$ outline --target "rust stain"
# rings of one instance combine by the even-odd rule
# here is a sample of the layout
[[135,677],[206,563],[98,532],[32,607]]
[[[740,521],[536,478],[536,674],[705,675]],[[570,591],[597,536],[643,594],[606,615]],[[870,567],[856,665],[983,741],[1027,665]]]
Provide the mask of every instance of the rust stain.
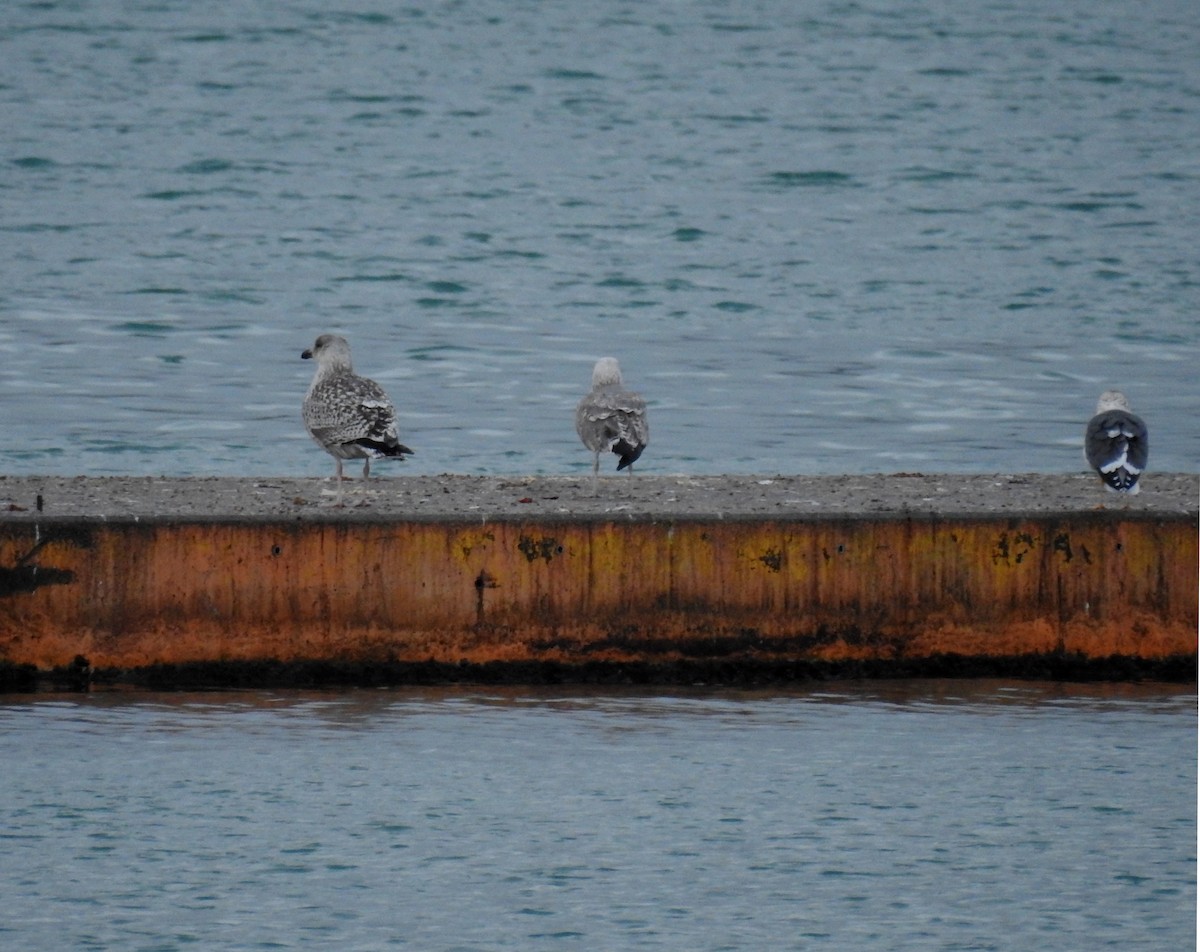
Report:
[[1116,520],[1080,517],[1039,520],[853,520],[783,523],[706,521],[452,524],[446,523],[92,525],[85,534],[38,538],[31,526],[0,526],[0,568],[58,572],[61,583],[29,587],[18,576],[0,574],[0,659],[52,668],[83,654],[98,668],[218,660],[560,661],[695,658],[850,660],[919,658],[942,653],[1004,655],[1065,650],[1096,658],[1117,654],[1148,658],[1196,653],[1197,534],[1188,521]]

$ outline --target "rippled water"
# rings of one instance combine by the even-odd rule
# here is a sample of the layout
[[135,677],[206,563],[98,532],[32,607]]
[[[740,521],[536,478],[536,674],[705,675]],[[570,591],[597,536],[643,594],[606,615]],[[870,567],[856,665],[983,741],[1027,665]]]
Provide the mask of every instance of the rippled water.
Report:
[[908,683],[785,694],[700,693],[679,695],[401,691],[279,696],[265,693],[0,699],[2,946],[31,951],[68,949],[573,949],[1138,950],[1191,949],[1195,944],[1196,695],[1169,688]]
[[546,4],[505,0],[374,7],[252,0],[213,5],[172,0],[6,2],[0,14],[0,237],[0,390],[5,426],[0,465],[6,472],[327,474],[331,464],[304,435],[297,410],[311,370],[297,356],[321,330],[348,334],[361,371],[379,379],[401,403],[404,440],[418,450],[406,472],[565,472],[587,468],[570,419],[595,357],[612,352],[651,404],[653,437],[643,465],[662,472],[1078,471],[1081,427],[1102,388],[1121,385],[1153,427],[1152,468],[1193,471],[1200,456],[1200,297],[1195,235],[1200,234],[1200,13],[1192,0],[1087,1],[988,4],[717,2]]

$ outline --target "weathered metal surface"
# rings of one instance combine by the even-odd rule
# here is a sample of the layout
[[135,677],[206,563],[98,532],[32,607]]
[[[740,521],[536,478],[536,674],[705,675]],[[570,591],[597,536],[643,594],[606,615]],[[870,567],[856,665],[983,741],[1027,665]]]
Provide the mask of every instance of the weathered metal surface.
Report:
[[362,520],[0,521],[0,660],[50,669],[83,654],[96,668],[250,660],[623,662],[651,659],[910,659],[945,653],[998,657],[1064,650],[1095,658],[1119,654],[1149,659],[1196,653],[1198,537],[1194,518],[1124,518],[1110,511],[1092,510],[1037,517],[850,516],[816,519],[678,517],[665,519]]

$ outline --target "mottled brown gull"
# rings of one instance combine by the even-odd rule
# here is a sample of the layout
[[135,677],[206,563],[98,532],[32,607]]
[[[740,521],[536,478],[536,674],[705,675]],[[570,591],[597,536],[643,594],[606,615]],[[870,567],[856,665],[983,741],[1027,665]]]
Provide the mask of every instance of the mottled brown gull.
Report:
[[1095,414],[1087,425],[1085,433],[1085,455],[1088,462],[1097,472],[1109,490],[1134,494],[1139,492],[1138,480],[1146,466],[1148,458],[1148,430],[1143,420],[1131,412],[1129,403],[1122,391],[1110,390],[1100,395]]
[[364,459],[363,478],[369,477],[371,459],[385,457],[401,458],[414,452],[399,442],[394,405],[384,390],[374,381],[353,373],[349,344],[342,336],[324,333],[317,338],[312,348],[302,352],[301,357],[316,359],[317,367],[302,406],[303,421],[313,440],[335,459],[339,492],[343,474],[343,459]]
[[600,452],[609,450],[619,456],[618,470],[629,468],[632,473],[632,465],[640,456],[648,443],[649,435],[645,400],[638,394],[624,389],[618,361],[611,357],[603,357],[595,365],[592,377],[592,389],[579,403],[576,412],[576,430],[583,443],[593,454],[593,494],[597,490]]

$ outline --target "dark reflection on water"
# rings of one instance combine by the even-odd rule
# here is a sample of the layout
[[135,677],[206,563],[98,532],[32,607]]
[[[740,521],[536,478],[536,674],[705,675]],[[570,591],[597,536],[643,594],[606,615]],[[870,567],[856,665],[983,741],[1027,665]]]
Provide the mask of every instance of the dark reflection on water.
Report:
[[5,766],[0,891],[22,914],[0,919],[0,943],[15,948],[179,948],[198,943],[227,948],[291,947],[777,949],[1187,948],[1194,942],[1196,697],[1171,685],[1072,686],[991,682],[906,682],[838,685],[781,693],[435,689],[279,694],[265,692],[10,698],[0,703],[0,760]]

